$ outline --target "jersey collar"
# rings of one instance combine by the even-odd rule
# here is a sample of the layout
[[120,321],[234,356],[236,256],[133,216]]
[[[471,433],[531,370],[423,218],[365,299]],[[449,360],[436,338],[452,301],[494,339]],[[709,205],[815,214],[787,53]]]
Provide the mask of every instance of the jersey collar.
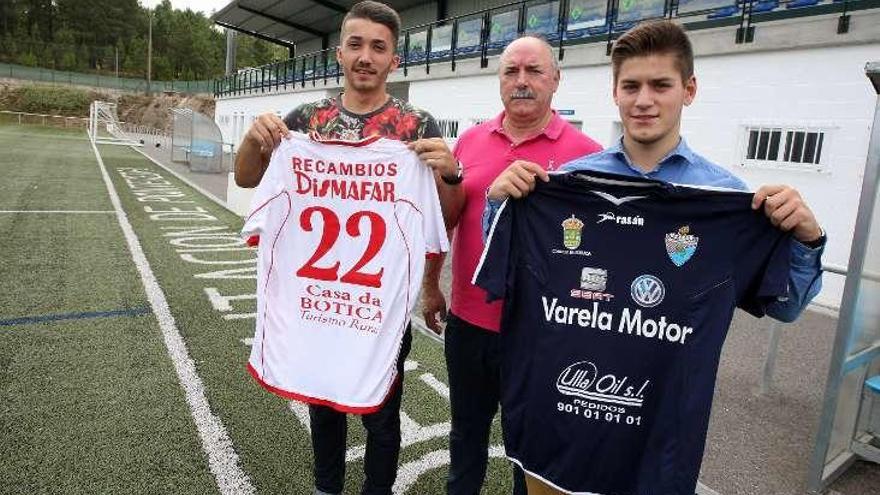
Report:
[[623,137],[621,136],[615,144],[607,149],[607,152],[616,156],[628,166],[632,170],[640,175],[649,176],[658,174],[663,167],[685,166],[696,163],[696,156],[687,144],[685,139],[681,136],[677,146],[661,159],[656,167],[652,171],[645,173],[633,163],[627,154],[623,145]]
[[[556,141],[562,133],[565,127],[565,121],[557,115],[556,110],[551,110],[552,114],[550,120],[541,133],[539,133],[519,144],[523,144],[532,140],[539,136],[545,136],[552,141]],[[490,131],[497,133],[509,140],[503,128],[503,120],[505,116],[505,112],[503,111],[490,121]]]

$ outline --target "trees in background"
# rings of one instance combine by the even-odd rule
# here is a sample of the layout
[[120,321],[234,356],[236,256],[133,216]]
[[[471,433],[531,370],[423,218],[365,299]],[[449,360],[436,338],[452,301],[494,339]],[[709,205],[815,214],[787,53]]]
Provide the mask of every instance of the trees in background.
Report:
[[[112,74],[118,69],[120,77],[146,78],[148,28],[152,14],[153,43],[152,78],[156,80],[201,80],[222,76],[225,68],[225,35],[203,14],[189,10],[175,10],[167,0],[150,10],[143,7],[135,0],[0,0],[0,62],[12,63],[70,71]],[[246,36],[238,36],[237,63],[239,67],[259,65],[287,58],[287,49]]]

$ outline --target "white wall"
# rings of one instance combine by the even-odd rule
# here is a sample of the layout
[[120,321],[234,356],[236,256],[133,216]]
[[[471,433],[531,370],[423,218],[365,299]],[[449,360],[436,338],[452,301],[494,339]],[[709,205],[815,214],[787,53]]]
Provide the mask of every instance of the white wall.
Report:
[[335,94],[336,90],[327,90],[322,87],[310,88],[308,86],[304,89],[286,93],[270,93],[262,95],[258,93],[236,97],[229,97],[216,100],[215,117],[222,134],[224,142],[232,143],[237,147],[253,120],[262,113],[271,112],[284,116],[300,104],[317,100],[323,98],[329,94]]
[[[864,73],[865,63],[880,56],[880,45],[867,45],[707,58],[699,61],[701,90],[696,103],[687,115],[684,133],[693,144],[715,161],[729,167],[754,188],[766,183],[788,183],[799,190],[826,230],[829,240],[823,262],[845,266],[848,262],[876,99],[876,95]],[[741,166],[741,126],[746,123],[812,125],[830,128],[829,139],[823,152],[829,166],[826,172],[750,168]],[[843,277],[827,274],[821,301],[837,306],[843,287]]]
[[[730,169],[754,188],[767,183],[787,183],[800,190],[828,233],[829,242],[823,261],[839,265],[847,265],[876,97],[863,71],[866,62],[880,57],[880,42],[860,45],[832,46],[795,50],[739,53],[698,57],[695,62],[698,85],[697,101],[684,111],[682,133],[693,148],[711,160]],[[822,155],[829,166],[825,172],[749,168],[741,166],[744,124],[819,125],[830,129]],[[431,112],[436,119],[458,119],[460,132],[470,126],[473,120],[490,118],[501,110],[497,78],[491,71],[476,75],[438,79],[414,79],[409,81],[409,98],[412,103]],[[553,103],[556,108],[575,111],[570,119],[583,121],[583,131],[604,145],[610,144],[619,116],[611,98],[611,73],[608,64],[563,68],[562,83]],[[224,123],[223,116],[238,112],[249,125],[251,118],[265,110],[285,113],[300,103],[324,97],[329,90],[319,88],[307,92],[218,99],[216,113],[226,140],[237,143],[242,135]],[[838,305],[843,284],[841,277],[826,274],[824,290],[817,301],[834,306]]]

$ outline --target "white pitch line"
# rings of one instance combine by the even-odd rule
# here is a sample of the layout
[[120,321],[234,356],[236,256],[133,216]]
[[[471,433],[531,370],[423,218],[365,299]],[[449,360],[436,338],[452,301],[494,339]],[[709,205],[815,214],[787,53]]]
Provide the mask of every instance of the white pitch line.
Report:
[[[451,427],[450,422],[446,422],[424,426],[417,423],[404,411],[400,411],[401,429],[401,450],[411,445],[424,442],[438,438],[448,437]],[[364,457],[366,445],[358,445],[348,449],[346,453],[346,462],[351,462],[359,460]]]
[[710,488],[698,481],[695,491],[696,495],[720,495],[720,493]]
[[159,324],[166,347],[197,428],[203,449],[208,457],[209,467],[216,480],[220,493],[226,495],[253,494],[255,490],[249,478],[242,470],[238,462],[238,456],[222,422],[212,411],[205,395],[204,386],[196,371],[194,363],[188,353],[185,342],[180,334],[163,292],[145,256],[138,239],[123,209],[118,195],[96,146],[91,143],[120,226],[123,232],[132,257],[138,270],[150,304]]
[[[404,464],[399,467],[397,478],[392,490],[395,495],[400,495],[405,494],[408,490],[418,479],[424,473],[443,466],[449,464],[450,460],[450,456],[449,451],[444,449],[430,452],[418,459]],[[488,455],[491,458],[505,457],[505,452],[503,446],[497,445],[489,446]]]
[[0,214],[112,214],[116,212],[113,210],[0,210]]
[[301,424],[306,430],[310,435],[311,431],[310,424],[310,419],[309,410],[307,405],[301,402],[295,401],[289,401],[288,406],[290,410],[297,418]]
[[444,449],[430,452],[418,459],[399,466],[396,480],[393,486],[392,491],[394,495],[398,495],[405,494],[410,487],[417,481],[421,474],[440,467],[449,464],[450,460],[450,454],[448,450]]
[[418,378],[422,381],[436,392],[441,396],[448,400],[450,399],[450,392],[449,387],[438,379],[431,373],[424,373]]
[[225,320],[250,319],[255,319],[258,313],[237,313],[235,314],[222,315]]

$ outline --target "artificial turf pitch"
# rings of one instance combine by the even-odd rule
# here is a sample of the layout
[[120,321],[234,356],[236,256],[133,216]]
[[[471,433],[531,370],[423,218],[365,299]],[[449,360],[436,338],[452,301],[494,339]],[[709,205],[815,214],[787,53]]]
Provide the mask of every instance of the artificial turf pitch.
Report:
[[[216,493],[224,475],[209,458],[116,215],[91,146],[83,132],[0,125],[0,174],[0,285],[0,492],[12,494],[59,493]],[[242,221],[130,148],[115,146],[97,147],[126,214],[167,302],[202,385],[211,413],[219,419],[238,458],[237,463],[255,493],[311,494],[312,486],[310,443],[301,408],[262,390],[245,372],[255,308],[252,252],[242,249],[237,237]],[[404,436],[396,494],[445,494],[449,409],[443,390],[446,377],[442,346],[415,331],[403,393]],[[358,493],[361,484],[364,431],[356,417],[351,417],[345,493]],[[510,468],[507,460],[491,458],[484,494],[501,494],[510,492]],[[495,421],[490,442],[499,454],[500,428]],[[168,215],[175,208],[200,214]],[[327,356],[343,365],[345,356]]]

